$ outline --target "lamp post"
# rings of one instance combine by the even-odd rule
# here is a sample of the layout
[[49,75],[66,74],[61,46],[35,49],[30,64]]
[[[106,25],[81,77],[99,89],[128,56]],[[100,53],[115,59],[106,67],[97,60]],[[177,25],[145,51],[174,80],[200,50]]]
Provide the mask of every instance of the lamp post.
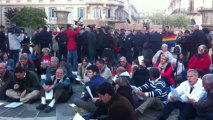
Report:
[[66,28],[66,26],[68,23],[68,14],[71,12],[67,11],[58,10],[53,12],[57,13],[56,14],[57,20],[56,24],[60,27],[64,26],[62,27]]

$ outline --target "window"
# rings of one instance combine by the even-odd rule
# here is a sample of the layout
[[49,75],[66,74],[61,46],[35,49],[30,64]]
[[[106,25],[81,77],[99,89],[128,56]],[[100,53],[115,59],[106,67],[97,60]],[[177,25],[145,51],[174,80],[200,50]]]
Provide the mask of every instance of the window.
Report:
[[32,2],[32,0],[27,0],[27,2]]
[[43,2],[43,0],[39,0],[39,2]]
[[70,8],[66,8],[66,10],[70,12],[68,15],[68,21],[75,19],[74,18],[74,9],[69,7]]
[[71,2],[73,0],[67,0],[67,2]]
[[108,9],[107,12],[107,17],[110,18],[111,16],[111,9]]
[[6,3],[10,3],[10,0],[6,0]]
[[54,2],[56,0],[50,0],[50,2]]
[[101,8],[94,8],[94,18],[98,18],[96,19],[101,18]]
[[49,18],[56,18],[56,13],[54,11],[57,9],[53,7],[52,7],[50,8],[49,9]]
[[20,0],[16,0],[17,3],[20,3]]
[[78,8],[78,17],[85,17],[85,8]]

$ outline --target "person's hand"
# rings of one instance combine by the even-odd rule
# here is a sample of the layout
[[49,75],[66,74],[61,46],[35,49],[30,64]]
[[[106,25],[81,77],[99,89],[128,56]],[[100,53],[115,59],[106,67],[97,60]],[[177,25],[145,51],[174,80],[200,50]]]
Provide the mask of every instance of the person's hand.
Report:
[[14,89],[16,90],[20,88],[20,85],[18,84],[14,84]]
[[42,86],[45,92],[48,92],[49,90],[49,85],[45,85],[45,84]]
[[101,98],[98,97],[94,97],[96,98],[92,98],[93,103],[94,103]]
[[196,101],[194,99],[190,98],[188,100],[189,103],[194,104]]
[[25,90],[21,93],[20,97],[22,98],[26,96],[26,90]]
[[144,95],[145,97],[145,93],[141,91],[138,91],[137,93],[138,95],[143,97]]

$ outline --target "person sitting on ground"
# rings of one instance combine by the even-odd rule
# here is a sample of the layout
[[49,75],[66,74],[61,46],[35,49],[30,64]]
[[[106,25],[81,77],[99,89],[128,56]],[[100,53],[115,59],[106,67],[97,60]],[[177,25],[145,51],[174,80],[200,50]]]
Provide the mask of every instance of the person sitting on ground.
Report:
[[168,50],[168,45],[166,44],[162,44],[161,50],[158,50],[156,54],[153,56],[152,61],[152,62],[155,67],[157,63],[158,65],[160,62],[161,53],[162,54],[166,54],[168,57],[168,62],[170,63],[173,58],[173,56],[171,52],[169,51]]
[[39,71],[40,69],[40,74],[46,74],[46,70],[48,66],[50,66],[51,59],[51,55],[49,55],[50,49],[48,48],[43,48],[42,51],[42,53],[40,61],[41,61]]
[[26,71],[23,67],[19,66],[17,67],[16,67],[14,71],[15,75],[15,82],[13,86],[13,89],[9,89],[6,91],[6,95],[10,98],[8,101],[14,101],[27,102],[32,102],[39,97],[39,88],[40,90],[39,82],[39,78],[35,72],[31,71]]
[[96,65],[99,69],[99,71],[101,76],[108,80],[108,82],[112,83],[112,74],[110,70],[105,63],[106,62],[102,59],[98,59],[97,61],[96,59]]
[[166,120],[169,116],[173,109],[178,108],[180,112],[179,113],[179,120],[186,120],[193,119],[195,116],[196,111],[194,107],[193,106],[192,101],[198,101],[205,93],[202,82],[202,79],[198,78],[198,73],[197,71],[193,69],[189,69],[187,72],[187,80],[181,83],[178,87],[168,94],[168,102],[165,106],[160,115],[158,119],[161,120]]
[[78,78],[83,82],[85,83],[89,81],[89,79],[87,75],[86,76],[87,72],[87,67],[91,65],[91,62],[90,64],[88,58],[84,57],[83,59],[82,57],[82,63],[78,65],[78,67],[77,78]]
[[115,93],[115,91],[113,87],[110,83],[106,82],[102,84],[97,88],[97,92],[99,96],[101,101],[104,102],[108,110],[107,118],[105,119],[110,120],[138,120],[135,113],[133,106],[131,104],[128,99]]
[[205,71],[203,72],[208,73],[209,71],[209,70],[211,63],[211,59],[209,55],[208,54],[208,47],[207,49],[206,45],[200,45],[198,48],[198,52],[193,56],[191,57],[188,63],[188,69],[195,69]]
[[121,66],[117,68],[116,73],[117,73],[113,78],[112,80],[114,81],[119,77],[124,77],[128,80],[129,84],[133,84],[132,80],[131,82],[130,74],[126,71],[124,67]]
[[35,68],[34,63],[29,60],[28,56],[24,55],[21,55],[21,56],[18,63],[17,62],[17,66],[20,66],[26,69],[26,70],[35,71]]
[[185,71],[184,65],[183,65],[179,60],[177,64],[177,59],[173,58],[175,59],[172,59],[171,63],[172,67],[172,70],[176,80],[175,79],[176,83],[179,82],[179,83],[183,81],[184,80],[186,79],[182,79],[186,77],[182,75],[185,75],[183,74]]
[[161,79],[160,71],[156,68],[153,67],[149,69],[149,73],[150,77],[149,81],[140,87],[139,87],[137,91],[135,91],[138,95],[145,98],[145,100],[137,109],[136,107],[136,112],[139,114],[143,114],[148,108],[152,108],[156,110],[162,110],[164,106],[164,104],[167,100],[167,90],[166,85],[163,79]]
[[59,59],[57,57],[53,56],[52,58],[51,56],[50,66],[47,67],[46,74],[46,78],[47,80],[51,80],[54,75],[55,75],[56,71],[59,66]]
[[141,65],[137,65],[135,68],[137,69],[133,70],[132,71],[132,75],[131,80],[135,86],[139,87],[140,86],[141,86],[147,82],[149,78],[149,71],[148,69],[149,65],[149,61],[145,59],[141,62]]
[[213,118],[213,74],[207,74],[205,75],[204,75],[202,79],[203,79],[203,85],[207,93],[202,96],[202,97],[198,102],[194,102],[193,105],[193,106],[196,110],[197,112],[197,116],[195,120],[209,120]]
[[70,79],[71,82],[74,82],[76,77],[78,77],[72,73],[72,69],[71,64],[67,63],[67,62],[66,58],[62,58],[60,63],[60,67],[61,67],[65,68],[67,72],[66,76]]
[[0,63],[0,80],[1,78],[0,83],[0,100],[5,100],[6,98],[6,94],[5,94],[7,89],[13,88],[12,87],[12,86],[14,82],[14,73],[10,72],[12,71],[7,70],[7,68],[6,63],[2,63],[4,62]]
[[[96,89],[103,83],[108,81],[103,77],[102,78],[99,74],[99,70],[97,66],[95,65],[89,65],[91,66],[87,67],[87,75],[90,79],[90,81],[86,83],[86,87],[87,85],[90,89],[93,96],[94,97],[98,97],[98,95],[96,91]],[[91,101],[90,102],[91,97],[89,93],[88,92],[87,90],[86,92],[80,99],[78,98],[74,100],[75,105],[82,108],[90,112],[94,112],[96,109],[96,108],[95,104]]]
[[130,75],[131,71],[131,66],[132,65],[128,64],[126,57],[122,56],[123,57],[120,57],[119,63],[118,67],[117,67],[112,71],[112,75],[115,76],[117,74],[117,70],[119,66],[120,68],[121,66],[125,68],[125,69]]
[[13,59],[9,59],[9,57],[8,53],[3,53],[2,63],[3,61],[5,63],[7,67],[6,66],[7,70],[12,70],[13,71],[15,67],[14,64],[14,60]]
[[162,54],[160,57],[160,63],[158,64],[156,64],[156,66],[159,70],[161,74],[162,79],[164,80],[168,89],[168,93],[170,91],[170,87],[175,88],[175,82],[172,69],[172,66],[169,62],[169,58],[166,54]]
[[[42,88],[40,92],[41,96],[41,103],[40,105],[36,107],[36,109],[41,110],[42,110],[47,113],[52,111],[55,104],[55,103],[60,102],[66,102],[70,97],[69,89],[70,87],[70,81],[68,77],[66,77],[66,70],[64,68],[60,67],[58,69],[57,67],[56,73],[52,80],[41,80],[41,84]],[[46,92],[48,92],[52,91],[53,89],[53,93],[52,100],[51,98],[49,104],[47,104],[47,99],[45,95]]]

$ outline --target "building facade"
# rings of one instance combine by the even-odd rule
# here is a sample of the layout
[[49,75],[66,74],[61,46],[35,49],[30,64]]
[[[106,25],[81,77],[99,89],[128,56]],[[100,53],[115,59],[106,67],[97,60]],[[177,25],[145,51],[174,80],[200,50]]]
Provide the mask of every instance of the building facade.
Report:
[[[69,24],[73,24],[76,19],[77,21],[80,16],[83,20],[94,20],[94,24],[98,19],[98,21],[102,20],[107,22],[107,24],[112,24],[118,22],[125,22],[127,17],[128,19],[137,21],[138,20],[133,18],[137,18],[137,12],[135,8],[134,7],[135,6],[130,6],[130,1],[128,0],[0,0],[0,13],[1,19],[0,24],[6,25],[6,19],[4,15],[5,12],[10,8],[11,8],[34,7],[39,8],[45,11],[47,16],[47,20],[46,20],[48,25],[55,25],[57,20],[56,13],[55,11],[57,11],[61,10],[70,12],[68,16],[68,22]],[[131,12],[133,7],[135,11]]]
[[[196,24],[201,25],[205,22],[203,18],[202,19],[203,10],[201,13],[200,10],[207,9],[212,9],[213,7],[213,0],[171,0],[169,7],[167,9],[167,15],[179,13],[183,13],[187,14],[192,21],[195,21]],[[210,21],[212,20],[208,18],[208,21]]]

